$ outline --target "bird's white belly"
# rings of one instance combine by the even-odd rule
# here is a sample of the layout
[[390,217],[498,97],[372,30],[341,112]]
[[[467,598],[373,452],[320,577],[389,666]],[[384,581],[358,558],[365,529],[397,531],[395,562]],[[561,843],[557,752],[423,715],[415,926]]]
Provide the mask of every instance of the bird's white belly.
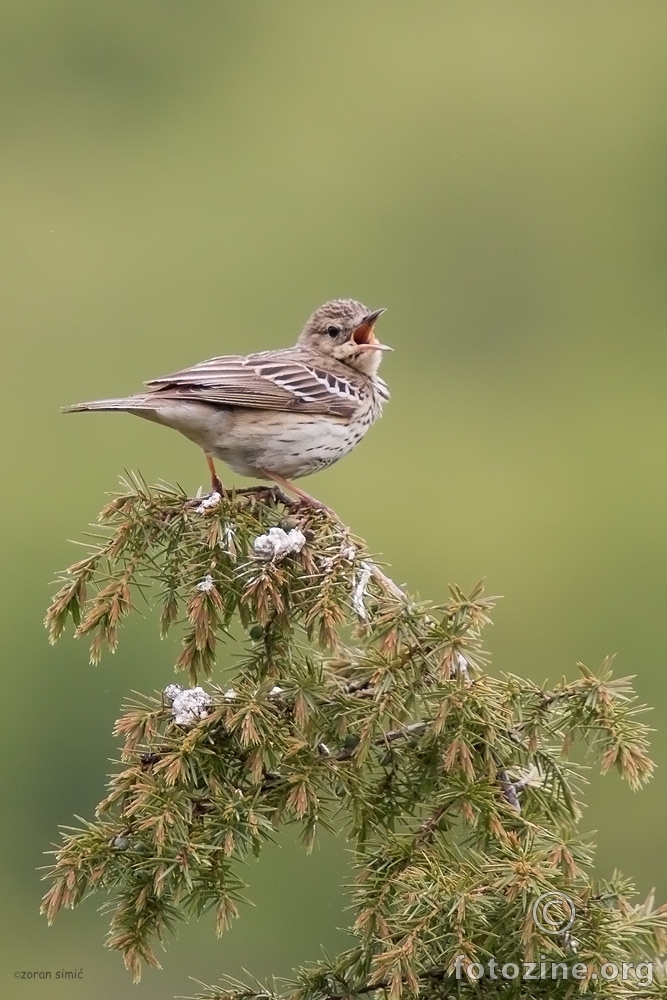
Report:
[[326,467],[345,455],[360,441],[368,427],[357,424],[355,429],[345,420],[317,415],[311,416],[266,411],[258,412],[237,410],[233,415],[231,425],[227,427],[216,442],[213,453],[237,473],[262,479],[269,473],[274,472],[287,479],[296,479]]

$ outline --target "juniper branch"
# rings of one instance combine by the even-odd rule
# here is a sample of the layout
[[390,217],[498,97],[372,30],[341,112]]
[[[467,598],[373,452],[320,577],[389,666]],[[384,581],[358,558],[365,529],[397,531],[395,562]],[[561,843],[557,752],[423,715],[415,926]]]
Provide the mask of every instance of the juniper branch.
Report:
[[[442,606],[416,602],[390,579],[362,542],[333,516],[300,507],[273,490],[254,490],[203,501],[168,486],[150,488],[136,478],[102,510],[95,549],[65,572],[45,621],[55,642],[71,618],[77,636],[89,638],[91,659],[116,648],[122,623],[140,598],[159,607],[162,634],[176,628],[182,637],[176,666],[194,684],[219,672],[208,688],[173,686],[127,705],[115,731],[124,739],[120,765],[93,820],[65,832],[47,877],[53,882],[43,904],[49,919],[94,891],[109,895],[112,916],[109,947],[120,951],[135,979],[177,920],[214,909],[218,934],[237,916],[244,898],[243,865],[283,824],[297,824],[309,849],[320,827],[346,830],[356,846],[356,947],[333,962],[301,974],[290,995],[301,1000],[362,995],[381,990],[393,996],[448,990],[456,955],[471,963],[479,954],[530,955],[548,947],[565,955],[567,942],[554,942],[528,921],[532,899],[551,888],[568,894],[582,916],[577,935],[593,955],[638,955],[664,946],[664,912],[630,903],[631,886],[611,883],[604,905],[591,877],[591,847],[578,836],[580,764],[566,757],[575,743],[606,770],[613,766],[636,788],[651,776],[647,734],[629,679],[613,680],[609,662],[549,689],[510,674],[491,675],[481,639],[494,603],[477,585],[468,595],[455,586]],[[244,655],[234,671],[219,665],[235,621],[245,632]],[[261,995],[241,989],[235,1000]],[[233,990],[210,993],[231,1000]]]

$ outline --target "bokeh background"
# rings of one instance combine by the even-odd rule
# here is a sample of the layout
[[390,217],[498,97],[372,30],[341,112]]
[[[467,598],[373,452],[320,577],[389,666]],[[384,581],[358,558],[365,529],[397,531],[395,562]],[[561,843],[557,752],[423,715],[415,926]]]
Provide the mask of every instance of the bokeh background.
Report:
[[[424,597],[442,599],[451,580],[468,587],[484,576],[491,592],[505,595],[487,637],[494,668],[553,679],[615,651],[619,673],[636,673],[641,698],[654,705],[654,754],[663,767],[647,791],[633,796],[616,778],[593,775],[585,826],[597,830],[599,873],[618,867],[667,898],[663,860],[667,743],[666,293],[667,9],[663,2],[563,1],[557,4],[375,0],[252,2],[5,0],[0,31],[3,440],[1,633],[3,650],[1,994],[12,998],[133,995],[143,1000],[195,992],[189,974],[211,983],[222,973],[284,974],[342,943],[346,846],[327,837],[309,859],[288,838],[249,869],[251,906],[229,935],[217,943],[209,920],[183,928],[164,956],[164,967],[132,990],[118,958],[101,948],[106,925],[93,900],[49,929],[36,913],[42,888],[35,870],[59,825],[92,813],[115,752],[110,728],[128,691],[158,689],[171,680],[172,650],[158,644],[152,622],[127,627],[118,654],[91,669],[83,646],[68,638],[52,650],[40,625],[55,570],[78,556],[67,538],[80,538],[125,467],[194,489],[206,480],[202,457],[184,438],[124,415],[59,416],[60,404],[132,391],[143,381],[213,355],[290,344],[313,307],[331,296],[353,296],[390,310],[381,322],[381,337],[397,349],[382,366],[394,394],[383,419],[351,458],[307,483],[392,563],[394,576]],[[85,978],[73,984],[14,982],[13,970],[82,969]]]

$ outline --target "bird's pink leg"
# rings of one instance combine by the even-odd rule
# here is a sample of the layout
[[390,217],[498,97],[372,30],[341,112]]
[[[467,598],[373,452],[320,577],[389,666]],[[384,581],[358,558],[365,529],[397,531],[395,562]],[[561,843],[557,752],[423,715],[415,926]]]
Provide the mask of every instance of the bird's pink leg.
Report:
[[206,460],[211,476],[211,481],[212,491],[217,493],[222,497],[225,492],[221,481],[217,474],[213,459],[211,456],[205,453]]
[[335,512],[329,507],[306,492],[297,487],[284,478],[273,472],[266,470],[261,471],[267,478],[277,483],[279,487],[296,495],[303,503],[316,509],[323,510],[335,516]]

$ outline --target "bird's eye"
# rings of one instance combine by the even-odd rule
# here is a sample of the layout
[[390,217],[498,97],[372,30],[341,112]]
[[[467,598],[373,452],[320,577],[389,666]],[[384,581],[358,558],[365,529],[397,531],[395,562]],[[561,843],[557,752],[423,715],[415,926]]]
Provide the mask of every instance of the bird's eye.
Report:
[[337,337],[340,332],[340,327],[333,325],[329,325],[326,330],[327,334],[332,338]]

